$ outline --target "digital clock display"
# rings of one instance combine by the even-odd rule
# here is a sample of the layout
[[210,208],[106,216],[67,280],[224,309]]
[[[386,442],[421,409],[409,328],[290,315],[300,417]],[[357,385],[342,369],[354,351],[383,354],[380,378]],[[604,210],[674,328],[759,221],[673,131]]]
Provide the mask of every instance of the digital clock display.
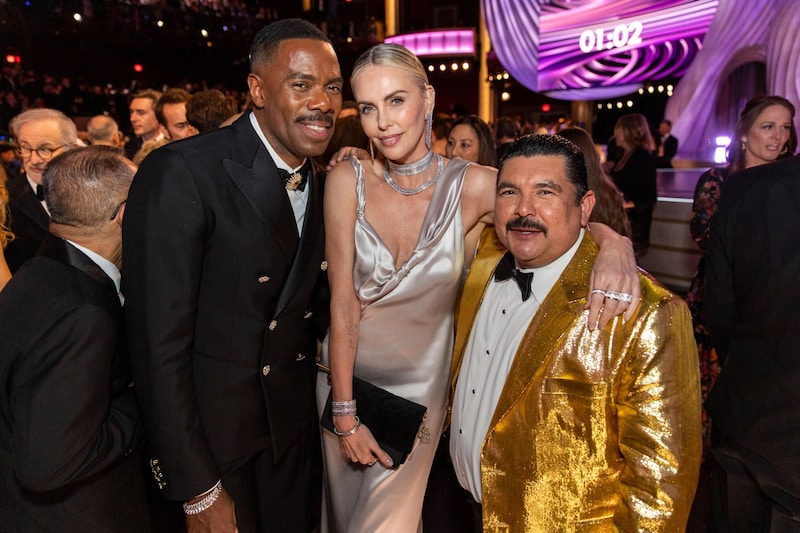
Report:
[[582,32],[579,39],[579,47],[581,51],[588,54],[594,51],[611,50],[617,48],[623,48],[627,46],[637,46],[642,44],[642,36],[643,24],[639,21],[635,21],[628,24],[618,24],[612,29],[608,29],[598,28],[593,30],[589,29]]
[[493,49],[502,64],[516,80],[532,90],[540,92],[565,91],[579,94],[580,90],[608,87],[624,86],[682,75],[702,45],[702,41],[714,17],[719,0],[516,0],[512,3],[504,0],[483,0],[484,11]]

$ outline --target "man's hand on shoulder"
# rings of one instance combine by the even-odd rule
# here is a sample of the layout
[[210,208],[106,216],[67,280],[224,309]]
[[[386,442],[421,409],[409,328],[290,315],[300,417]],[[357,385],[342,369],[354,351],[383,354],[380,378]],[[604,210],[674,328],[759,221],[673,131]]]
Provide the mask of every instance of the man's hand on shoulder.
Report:
[[236,525],[235,508],[233,500],[227,492],[223,488],[217,500],[206,510],[193,515],[186,515],[186,521],[188,533],[238,533],[238,529]]

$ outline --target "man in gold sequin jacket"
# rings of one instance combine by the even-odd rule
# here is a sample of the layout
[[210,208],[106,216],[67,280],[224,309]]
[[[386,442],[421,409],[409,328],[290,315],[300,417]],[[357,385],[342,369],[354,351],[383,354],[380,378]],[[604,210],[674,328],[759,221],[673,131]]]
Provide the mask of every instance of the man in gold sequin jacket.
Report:
[[[576,146],[556,136],[528,136],[516,141],[500,164],[495,211],[496,230],[486,230],[466,281],[458,308],[452,384],[452,419],[450,451],[460,482],[481,505],[483,531],[533,532],[576,531],[683,531],[695,492],[701,453],[700,398],[697,358],[689,313],[683,301],[641,273],[641,300],[631,320],[616,317],[602,329],[588,327],[584,306],[598,246],[585,229],[595,199],[587,188],[584,158]],[[605,298],[626,300],[627,294],[607,292]],[[525,279],[525,272],[532,273],[533,283]]]

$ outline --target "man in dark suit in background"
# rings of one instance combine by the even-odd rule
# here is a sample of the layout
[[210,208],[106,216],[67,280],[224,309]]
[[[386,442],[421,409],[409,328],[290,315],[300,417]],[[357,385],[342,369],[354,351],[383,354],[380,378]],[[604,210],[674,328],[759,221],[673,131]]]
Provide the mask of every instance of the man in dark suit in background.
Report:
[[796,157],[745,170],[728,178],[713,221],[708,249],[705,301],[708,325],[722,365],[721,372],[705,403],[712,420],[712,450],[719,470],[723,522],[719,531],[764,532],[800,531],[800,333],[800,247],[800,227],[797,223],[797,210],[800,203],[800,158]]
[[44,205],[42,182],[45,167],[49,160],[77,144],[77,128],[71,119],[59,111],[51,109],[32,109],[19,114],[11,120],[10,126],[17,143],[17,149],[21,156],[24,175],[8,181],[10,229],[15,236],[6,249],[5,254],[10,270],[13,273],[25,262],[34,256],[48,233],[49,215]]
[[678,147],[678,139],[671,134],[672,123],[668,120],[662,120],[659,125],[658,130],[658,134],[656,137],[656,158],[658,168],[672,168],[672,160],[676,155]]
[[135,447],[145,439],[131,381],[119,291],[123,206],[136,167],[111,147],[77,148],[51,161],[44,177],[46,201],[52,215],[49,234],[39,253],[17,272],[0,295],[0,419],[0,530],[19,532],[80,531],[146,532],[150,527],[142,474]]
[[[318,430],[314,401],[316,343],[326,327],[327,301],[316,300],[326,266],[323,260],[322,181],[319,168],[304,165],[326,149],[341,102],[342,79],[337,57],[327,37],[309,22],[289,18],[266,26],[253,41],[248,81],[253,110],[228,127],[161,148],[146,159],[133,182],[124,229],[126,305],[135,379],[154,452],[150,466],[167,499],[183,501],[189,530],[302,532],[309,529],[310,460]],[[298,187],[299,177],[309,180]]]

